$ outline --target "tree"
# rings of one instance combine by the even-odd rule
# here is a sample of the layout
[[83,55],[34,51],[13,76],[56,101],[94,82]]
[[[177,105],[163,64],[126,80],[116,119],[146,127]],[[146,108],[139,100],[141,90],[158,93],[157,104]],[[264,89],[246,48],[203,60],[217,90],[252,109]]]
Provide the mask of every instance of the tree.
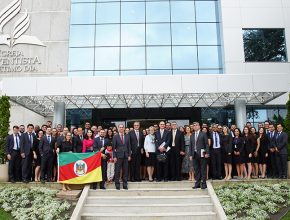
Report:
[[10,110],[10,106],[9,97],[5,96],[2,96],[0,99],[0,163],[4,163],[5,161],[6,156],[5,155],[5,146],[6,138],[9,132],[9,128]]
[[285,128],[285,132],[287,132],[288,136],[288,161],[290,161],[290,93],[289,95],[289,99],[287,103],[286,104],[287,114],[284,122]]

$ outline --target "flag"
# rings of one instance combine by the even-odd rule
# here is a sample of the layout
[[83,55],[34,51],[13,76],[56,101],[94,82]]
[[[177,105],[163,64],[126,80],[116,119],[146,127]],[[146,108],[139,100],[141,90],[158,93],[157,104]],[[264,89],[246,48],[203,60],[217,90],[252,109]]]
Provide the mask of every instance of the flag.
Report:
[[82,184],[89,183],[98,182],[102,181],[101,158],[101,152],[95,153],[96,152],[84,153],[78,153],[62,152],[64,153],[59,153],[58,158],[58,182],[68,184]]

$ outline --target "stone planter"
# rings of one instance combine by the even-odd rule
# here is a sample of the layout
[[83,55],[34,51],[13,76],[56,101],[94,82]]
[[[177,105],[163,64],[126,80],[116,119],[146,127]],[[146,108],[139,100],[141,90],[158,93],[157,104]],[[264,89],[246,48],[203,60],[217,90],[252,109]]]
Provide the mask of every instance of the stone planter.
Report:
[[290,161],[288,161],[288,179],[290,179]]
[[8,164],[0,164],[0,182],[8,182],[9,178],[8,173]]

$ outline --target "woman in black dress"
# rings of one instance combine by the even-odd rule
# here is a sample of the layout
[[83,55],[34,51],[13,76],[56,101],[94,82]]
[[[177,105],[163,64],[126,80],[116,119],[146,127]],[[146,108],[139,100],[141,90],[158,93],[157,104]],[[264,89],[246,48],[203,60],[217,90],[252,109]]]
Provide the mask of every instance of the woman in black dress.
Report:
[[39,130],[37,134],[36,144],[34,145],[35,147],[33,151],[33,155],[35,166],[35,182],[40,182],[40,172],[41,160],[41,156],[39,150],[39,142],[40,140],[43,136],[43,130]]
[[268,149],[269,141],[268,137],[265,132],[265,130],[263,127],[259,129],[259,135],[257,141],[258,141],[259,149],[258,154],[260,170],[261,174],[261,178],[263,178],[264,179],[266,177],[266,173],[268,153]]
[[243,130],[244,140],[245,158],[245,163],[247,163],[247,168],[248,168],[246,176],[247,176],[247,179],[251,179],[252,170],[252,166],[254,153],[256,148],[255,143],[256,142],[255,138],[247,126],[245,126]]
[[245,155],[244,146],[244,140],[242,136],[241,138],[241,133],[240,129],[236,128],[234,131],[234,137],[232,142],[233,146],[233,154],[234,162],[236,165],[237,172],[238,176],[238,178],[242,179],[245,166],[244,161],[244,153]]
[[250,130],[254,138],[254,148],[255,148],[254,150],[252,162],[253,168],[253,175],[252,177],[258,178],[259,167],[258,164],[258,155],[259,147],[257,139],[258,139],[258,135],[256,131],[255,127],[252,127],[251,130]]
[[223,126],[223,132],[221,138],[221,145],[222,149],[223,157],[225,172],[225,176],[224,180],[230,180],[232,177],[232,154],[233,150],[232,141],[232,137],[229,133],[229,130],[227,126]]
[[[73,150],[72,135],[69,131],[65,136],[64,139],[57,148],[57,153],[68,152],[73,152]],[[64,191],[68,191],[67,190],[71,191],[71,189],[69,185],[70,184],[63,184],[62,190]]]

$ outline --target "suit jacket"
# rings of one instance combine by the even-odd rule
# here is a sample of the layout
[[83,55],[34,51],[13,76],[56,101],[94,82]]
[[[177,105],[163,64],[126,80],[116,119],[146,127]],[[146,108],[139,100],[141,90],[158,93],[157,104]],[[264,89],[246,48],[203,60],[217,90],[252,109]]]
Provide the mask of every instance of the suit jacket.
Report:
[[[137,137],[135,131],[136,130],[131,130],[133,131],[130,131],[128,135],[129,135],[131,146],[132,154],[136,153],[137,151],[138,142]],[[142,131],[139,130],[139,149],[144,148],[144,136],[142,132]]]
[[190,143],[189,147],[190,151],[190,156],[193,156],[194,159],[197,153],[201,158],[201,152],[202,148],[208,155],[209,151],[208,138],[206,133],[200,130],[197,139],[196,144],[197,152],[195,152],[195,132],[193,132],[190,138]]
[[79,135],[75,136],[74,135],[72,142],[73,140],[73,152],[76,153],[82,153],[83,144],[83,140],[81,139]]
[[32,135],[31,133],[33,142],[32,145],[29,140],[29,136],[27,132],[26,132],[21,135],[22,142],[21,140],[20,151],[20,153],[24,153],[26,156],[30,155],[33,150],[35,149],[35,145],[37,144],[36,136],[33,132]]
[[[213,149],[214,143],[214,138],[215,140],[214,133],[215,132],[211,132],[210,135],[211,140],[211,144],[210,149]],[[222,147],[222,135],[218,132],[216,132],[219,138],[220,147]]]
[[164,147],[166,150],[169,145],[170,147],[171,141],[171,136],[170,131],[164,129],[163,135],[161,139],[161,135],[160,130],[159,130],[155,132],[155,136],[156,152],[159,153],[161,152],[158,150],[159,146],[163,143],[165,143]]
[[275,131],[271,139],[270,131],[269,133],[268,131],[267,136],[269,140],[268,150],[269,149],[277,147],[276,138],[277,140],[276,136],[277,138],[277,132]]
[[279,154],[285,155],[289,154],[287,153],[288,137],[288,136],[286,132],[281,132],[280,136],[277,132],[276,141],[277,147],[279,151]]
[[56,138],[50,135],[51,140],[50,143],[49,143],[47,135],[46,135],[42,137],[39,142],[39,151],[41,156],[53,155],[51,154],[53,154],[56,141]]
[[[101,137],[99,136],[94,139],[93,150],[95,152],[99,152],[102,147],[102,144]],[[104,138],[104,146],[105,146],[109,143],[109,139],[105,137]],[[102,153],[105,153],[105,151],[104,149]]]
[[[178,150],[176,151],[180,151],[184,152],[185,150],[184,134],[181,131],[177,129],[176,132],[174,143],[175,143],[175,148]],[[171,130],[170,133],[171,137],[170,138],[171,141],[170,146],[172,146],[173,142],[173,130]]]
[[[6,139],[6,146],[5,151],[6,149],[6,155],[11,154],[13,150],[14,146],[14,134],[10,134],[12,135],[8,135]],[[22,140],[20,136],[18,136],[19,138],[19,149],[20,151],[21,142]]]
[[119,134],[115,134],[113,138],[113,157],[116,158],[129,158],[127,157],[131,156],[131,146],[130,139],[128,135],[124,134],[124,144],[122,143],[121,136]]

